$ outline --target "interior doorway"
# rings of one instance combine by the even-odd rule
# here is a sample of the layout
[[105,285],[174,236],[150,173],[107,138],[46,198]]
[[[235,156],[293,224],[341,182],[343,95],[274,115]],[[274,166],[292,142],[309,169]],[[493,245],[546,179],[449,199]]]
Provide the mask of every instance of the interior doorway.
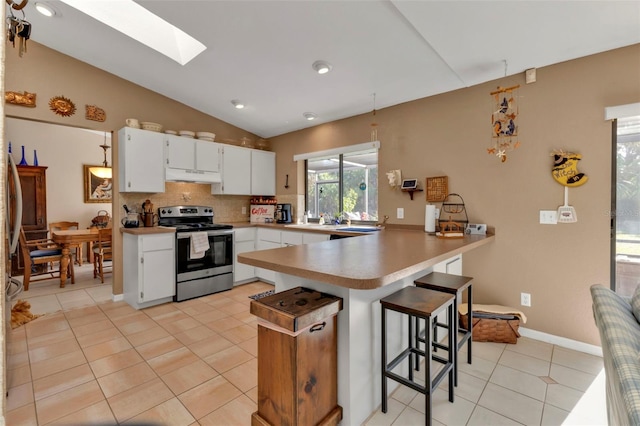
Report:
[[613,129],[614,149],[612,195],[612,287],[618,294],[625,296],[631,296],[640,282],[640,115],[614,120]]

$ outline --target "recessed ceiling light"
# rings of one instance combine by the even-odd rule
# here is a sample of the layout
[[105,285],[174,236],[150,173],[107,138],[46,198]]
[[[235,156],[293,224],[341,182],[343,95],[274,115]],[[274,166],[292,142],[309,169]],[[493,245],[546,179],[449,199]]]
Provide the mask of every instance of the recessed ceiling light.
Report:
[[70,0],[59,0],[64,3],[86,14],[137,41],[172,59],[180,64],[185,65],[207,48],[204,44],[189,35],[185,32],[159,17],[132,0],[104,1]]
[[317,115],[311,112],[305,112],[304,114],[303,112],[303,117],[307,119],[309,121],[311,121],[317,118]]
[[312,68],[319,74],[325,74],[332,70],[332,65],[325,61],[319,60],[317,61],[316,61],[312,64]]
[[236,100],[232,100],[231,102],[233,106],[237,109],[242,109],[246,106],[245,105],[242,101]]
[[36,10],[41,14],[47,17],[51,17],[55,15],[56,15],[56,11],[50,6],[47,4],[39,2],[36,2],[35,5]]

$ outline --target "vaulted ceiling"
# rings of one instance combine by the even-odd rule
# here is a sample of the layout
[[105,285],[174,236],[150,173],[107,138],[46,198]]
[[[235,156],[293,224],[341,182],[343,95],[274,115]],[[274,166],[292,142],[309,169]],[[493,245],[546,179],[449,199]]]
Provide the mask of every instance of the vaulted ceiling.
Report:
[[[139,0],[139,4],[201,41],[208,49],[183,66],[59,1],[41,0],[56,9],[57,15],[47,19],[34,10],[35,1],[31,1],[24,10],[33,27],[31,38],[37,42],[263,137],[270,137],[322,123],[371,111],[375,105],[378,109],[520,73],[530,68],[537,68],[633,44],[640,43],[640,1],[375,1],[305,1]],[[324,75],[315,74],[311,63],[323,59],[333,65],[332,71]],[[247,106],[241,111],[232,107],[232,99],[242,100]],[[312,111],[319,118],[308,122],[302,115]],[[110,0],[115,8],[119,2]]]

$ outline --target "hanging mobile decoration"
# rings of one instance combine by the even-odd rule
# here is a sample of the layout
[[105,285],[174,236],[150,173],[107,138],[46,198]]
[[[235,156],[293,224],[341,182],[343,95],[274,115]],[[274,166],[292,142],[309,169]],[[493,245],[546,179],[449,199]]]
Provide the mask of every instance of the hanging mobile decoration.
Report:
[[488,154],[496,155],[504,163],[507,158],[507,152],[519,147],[520,143],[517,138],[518,134],[517,118],[518,114],[517,99],[517,89],[521,86],[517,85],[512,87],[504,88],[499,87],[496,91],[490,93],[494,100],[493,111],[491,117],[493,146],[487,149]]
[[378,140],[377,125],[375,121],[376,112],[376,106],[375,102],[376,98],[376,94],[374,92],[373,95],[373,108],[372,115],[374,120],[371,124],[371,130],[370,139],[372,142]]

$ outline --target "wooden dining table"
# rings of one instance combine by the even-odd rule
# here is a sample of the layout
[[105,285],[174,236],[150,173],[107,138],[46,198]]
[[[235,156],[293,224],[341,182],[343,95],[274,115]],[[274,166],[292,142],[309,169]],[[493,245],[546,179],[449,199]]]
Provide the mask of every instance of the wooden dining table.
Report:
[[[70,247],[79,244],[83,244],[87,242],[98,241],[98,228],[93,227],[88,229],[63,230],[53,231],[51,237],[54,242],[62,247],[61,267],[61,271],[67,271],[69,264],[72,260],[70,255],[71,251]],[[64,288],[66,283],[67,275],[66,273],[60,273],[60,287]]]

